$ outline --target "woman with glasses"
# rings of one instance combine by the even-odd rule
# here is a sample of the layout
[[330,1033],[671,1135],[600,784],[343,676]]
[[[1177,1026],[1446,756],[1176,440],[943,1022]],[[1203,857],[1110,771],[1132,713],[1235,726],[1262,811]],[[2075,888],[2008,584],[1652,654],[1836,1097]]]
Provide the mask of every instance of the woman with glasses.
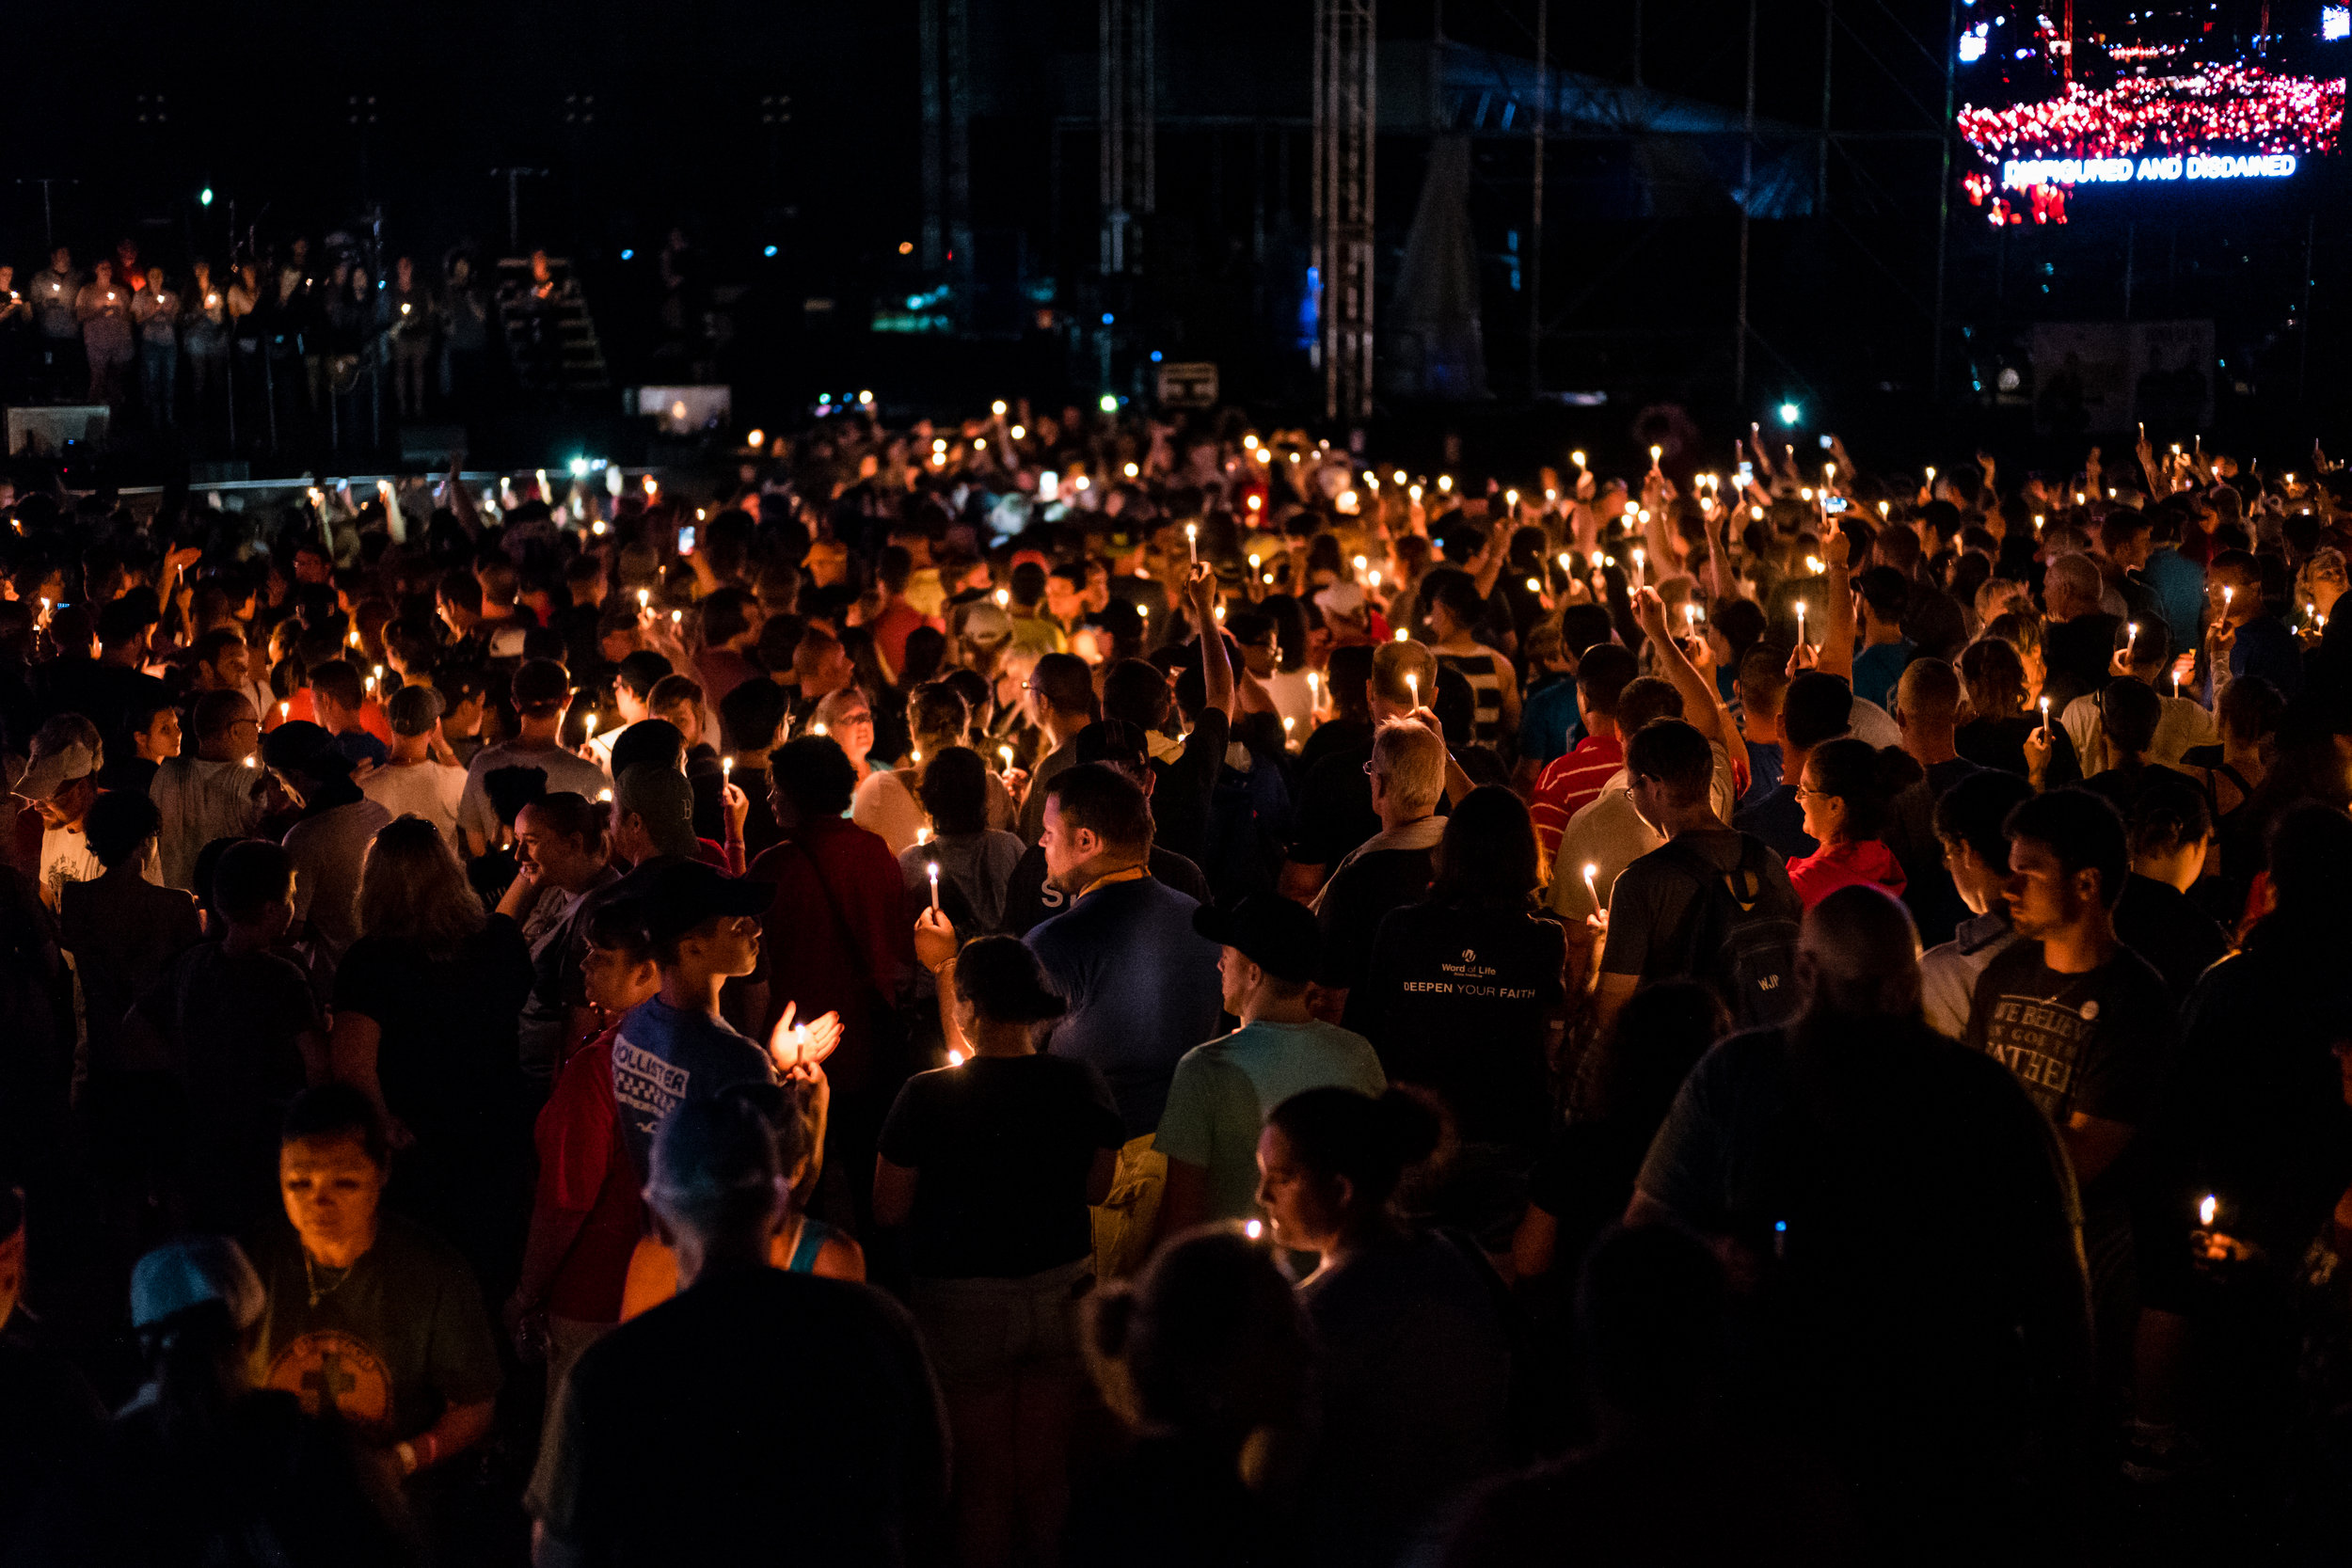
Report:
[[1788,862],[1788,878],[1807,910],[1839,888],[1860,882],[1877,886],[1899,899],[1907,883],[1901,864],[1882,839],[1895,796],[1925,777],[1919,764],[1899,748],[1875,749],[1864,741],[1849,737],[1828,741],[1809,753],[1796,791],[1805,832],[1820,845],[1817,852]]

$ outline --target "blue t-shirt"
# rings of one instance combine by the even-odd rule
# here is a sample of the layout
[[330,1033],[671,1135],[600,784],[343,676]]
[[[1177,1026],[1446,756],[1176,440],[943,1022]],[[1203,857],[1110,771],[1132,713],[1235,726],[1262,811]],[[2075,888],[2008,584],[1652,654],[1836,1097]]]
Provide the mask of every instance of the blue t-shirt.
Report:
[[1545,765],[1570,750],[1570,736],[1581,717],[1577,700],[1577,687],[1574,678],[1564,676],[1528,695],[1523,702],[1518,741],[1519,756]]
[[2301,651],[2293,631],[2276,617],[2265,613],[2238,627],[2229,655],[2233,679],[2258,676],[2267,680],[2288,700],[2297,695],[2301,680]]
[[1734,816],[1733,826],[1756,836],[1787,861],[1814,853],[1820,846],[1803,828],[1803,808],[1797,798],[1796,786],[1784,779],[1766,795],[1740,810]]
[[1892,642],[1872,645],[1860,650],[1853,661],[1851,686],[1854,696],[1883,707],[1891,707],[1891,698],[1904,670],[1915,653],[1915,645],[1906,638]]
[[1283,1023],[1261,1021],[1191,1049],[1178,1064],[1153,1146],[1158,1152],[1207,1170],[1211,1220],[1248,1219],[1258,1213],[1256,1152],[1266,1112],[1296,1093],[1335,1084],[1377,1097],[1387,1086],[1384,1071],[1371,1043],[1360,1035],[1327,1022]]
[[656,996],[626,1014],[612,1047],[613,1089],[624,1135],[641,1176],[650,1176],[654,1137],[670,1115],[689,1098],[707,1099],[737,1084],[773,1082],[771,1058],[760,1046],[719,1018],[672,1006]]
[[1196,900],[1149,877],[1097,887],[1065,911],[1033,927],[1025,940],[1039,958],[1050,987],[1066,1001],[1069,1010],[1052,1028],[1050,1053],[1089,1063],[1107,1080],[1129,1140],[1153,1132],[1160,1122],[1174,1069],[1185,1053],[1216,1033],[1222,1004],[1217,968],[1221,949],[1192,929]]
[[2156,547],[2137,575],[2153,596],[2170,633],[2175,651],[2197,648],[2201,641],[2201,619],[2206,601],[2204,570],[2169,545]]
[[382,740],[363,729],[354,729],[342,732],[333,737],[332,746],[355,765],[382,766],[389,760],[389,751]]
[[1782,747],[1777,743],[1760,743],[1749,741],[1744,743],[1750,766],[1751,779],[1749,788],[1737,806],[1737,810],[1745,811],[1756,805],[1779,786],[1783,781],[1784,756]]

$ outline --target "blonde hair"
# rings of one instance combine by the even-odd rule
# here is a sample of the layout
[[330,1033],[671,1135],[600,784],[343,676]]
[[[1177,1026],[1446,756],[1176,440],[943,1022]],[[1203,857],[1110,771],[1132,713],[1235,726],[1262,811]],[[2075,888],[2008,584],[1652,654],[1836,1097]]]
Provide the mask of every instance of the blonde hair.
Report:
[[1403,808],[1426,812],[1433,809],[1443,793],[1447,753],[1443,741],[1422,723],[1393,721],[1381,725],[1374,739],[1372,768]]
[[481,901],[469,883],[464,867],[438,829],[421,816],[409,813],[382,829],[371,843],[363,867],[356,909],[362,934],[410,943],[435,958],[449,958],[487,922]]

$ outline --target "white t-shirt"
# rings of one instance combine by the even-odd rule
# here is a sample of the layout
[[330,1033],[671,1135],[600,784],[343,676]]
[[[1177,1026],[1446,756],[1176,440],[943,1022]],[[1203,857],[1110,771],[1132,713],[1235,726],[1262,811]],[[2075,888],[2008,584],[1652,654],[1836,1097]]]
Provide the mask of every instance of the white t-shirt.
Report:
[[104,870],[80,829],[44,826],[40,852],[40,884],[42,898],[53,911],[59,906],[62,887],[69,882],[95,880]]
[[430,820],[454,844],[457,840],[457,814],[467,778],[466,768],[428,760],[413,765],[389,764],[376,768],[358,782],[364,796],[383,806],[394,818],[412,814]]
[[564,748],[526,749],[514,742],[506,742],[479,751],[469,767],[458,812],[459,827],[495,843],[501,826],[484,782],[489,772],[507,767],[539,768],[546,774],[546,792],[576,791],[593,802],[612,783],[602,768]]

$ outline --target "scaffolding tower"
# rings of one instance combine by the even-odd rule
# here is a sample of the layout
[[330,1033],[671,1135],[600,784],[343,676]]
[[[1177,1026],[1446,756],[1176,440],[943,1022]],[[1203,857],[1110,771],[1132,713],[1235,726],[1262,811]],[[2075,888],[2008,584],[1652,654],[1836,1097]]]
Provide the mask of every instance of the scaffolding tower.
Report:
[[1311,261],[1320,293],[1317,351],[1325,379],[1327,419],[1360,421],[1371,416],[1374,383],[1375,247],[1374,240],[1375,138],[1376,120],[1376,40],[1375,0],[1317,0],[1313,71],[1313,234]]
[[1153,36],[1154,0],[1100,0],[1098,89],[1101,134],[1099,142],[1101,230],[1099,268],[1104,278],[1136,272],[1142,260],[1141,229],[1155,208],[1156,168],[1156,101]]

